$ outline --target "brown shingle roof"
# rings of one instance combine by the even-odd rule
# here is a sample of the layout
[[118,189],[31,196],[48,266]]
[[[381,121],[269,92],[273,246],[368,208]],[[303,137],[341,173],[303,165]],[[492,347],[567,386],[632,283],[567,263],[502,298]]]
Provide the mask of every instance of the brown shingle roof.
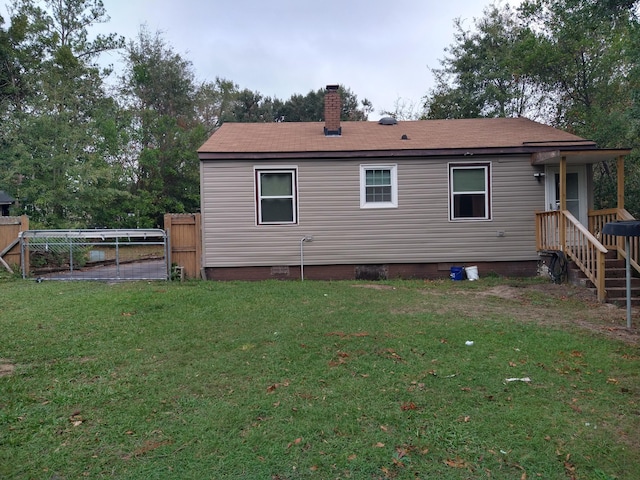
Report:
[[[376,122],[342,122],[342,136],[329,138],[324,135],[322,122],[278,123],[225,123],[201,147],[198,152],[201,158],[231,158],[248,154],[258,157],[275,153],[295,154],[362,152],[396,152],[399,156],[416,150],[425,151],[500,149],[526,151],[535,151],[543,147],[579,147],[583,149],[597,148],[595,143],[569,133],[523,118],[491,118],[477,119],[407,121],[392,125],[381,125]],[[407,140],[402,139],[403,134],[407,136]]]

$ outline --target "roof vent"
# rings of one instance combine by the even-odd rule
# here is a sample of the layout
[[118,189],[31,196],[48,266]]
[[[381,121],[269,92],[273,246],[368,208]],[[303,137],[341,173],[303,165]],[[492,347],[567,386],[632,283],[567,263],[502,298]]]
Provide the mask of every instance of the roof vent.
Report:
[[396,125],[398,122],[395,118],[391,117],[383,117],[377,122],[381,125]]

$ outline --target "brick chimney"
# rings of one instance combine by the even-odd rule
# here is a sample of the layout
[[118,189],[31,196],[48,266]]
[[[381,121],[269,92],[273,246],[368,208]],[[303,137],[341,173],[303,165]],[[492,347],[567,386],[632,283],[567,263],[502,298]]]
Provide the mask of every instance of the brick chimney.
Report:
[[324,109],[325,125],[324,130],[325,136],[340,136],[341,134],[340,117],[342,108],[340,94],[338,90],[339,86],[337,85],[327,85],[324,100]]

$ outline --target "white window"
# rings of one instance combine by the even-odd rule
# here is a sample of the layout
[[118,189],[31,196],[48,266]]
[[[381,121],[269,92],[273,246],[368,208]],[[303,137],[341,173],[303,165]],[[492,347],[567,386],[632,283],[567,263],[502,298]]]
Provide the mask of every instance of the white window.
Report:
[[297,169],[293,168],[283,168],[261,169],[255,168],[256,188],[256,195],[257,203],[256,207],[258,224],[296,224],[298,215],[297,198]]
[[474,163],[472,164],[449,164],[449,204],[450,220],[491,220],[490,175],[490,163]]
[[398,206],[397,165],[360,165],[360,204],[361,208],[395,208]]

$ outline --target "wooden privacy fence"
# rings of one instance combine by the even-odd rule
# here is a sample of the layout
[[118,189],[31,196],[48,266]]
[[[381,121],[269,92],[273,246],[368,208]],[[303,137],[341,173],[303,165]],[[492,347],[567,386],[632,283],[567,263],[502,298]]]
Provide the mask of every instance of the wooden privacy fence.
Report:
[[193,214],[166,214],[164,217],[164,228],[169,239],[171,263],[179,268],[186,278],[201,278],[201,272],[202,241],[201,230],[201,213]]
[[18,271],[21,264],[20,240],[19,236],[20,232],[25,231],[29,229],[29,221],[27,216],[19,217],[0,217],[0,267],[12,272],[15,265],[19,267],[14,271]]

